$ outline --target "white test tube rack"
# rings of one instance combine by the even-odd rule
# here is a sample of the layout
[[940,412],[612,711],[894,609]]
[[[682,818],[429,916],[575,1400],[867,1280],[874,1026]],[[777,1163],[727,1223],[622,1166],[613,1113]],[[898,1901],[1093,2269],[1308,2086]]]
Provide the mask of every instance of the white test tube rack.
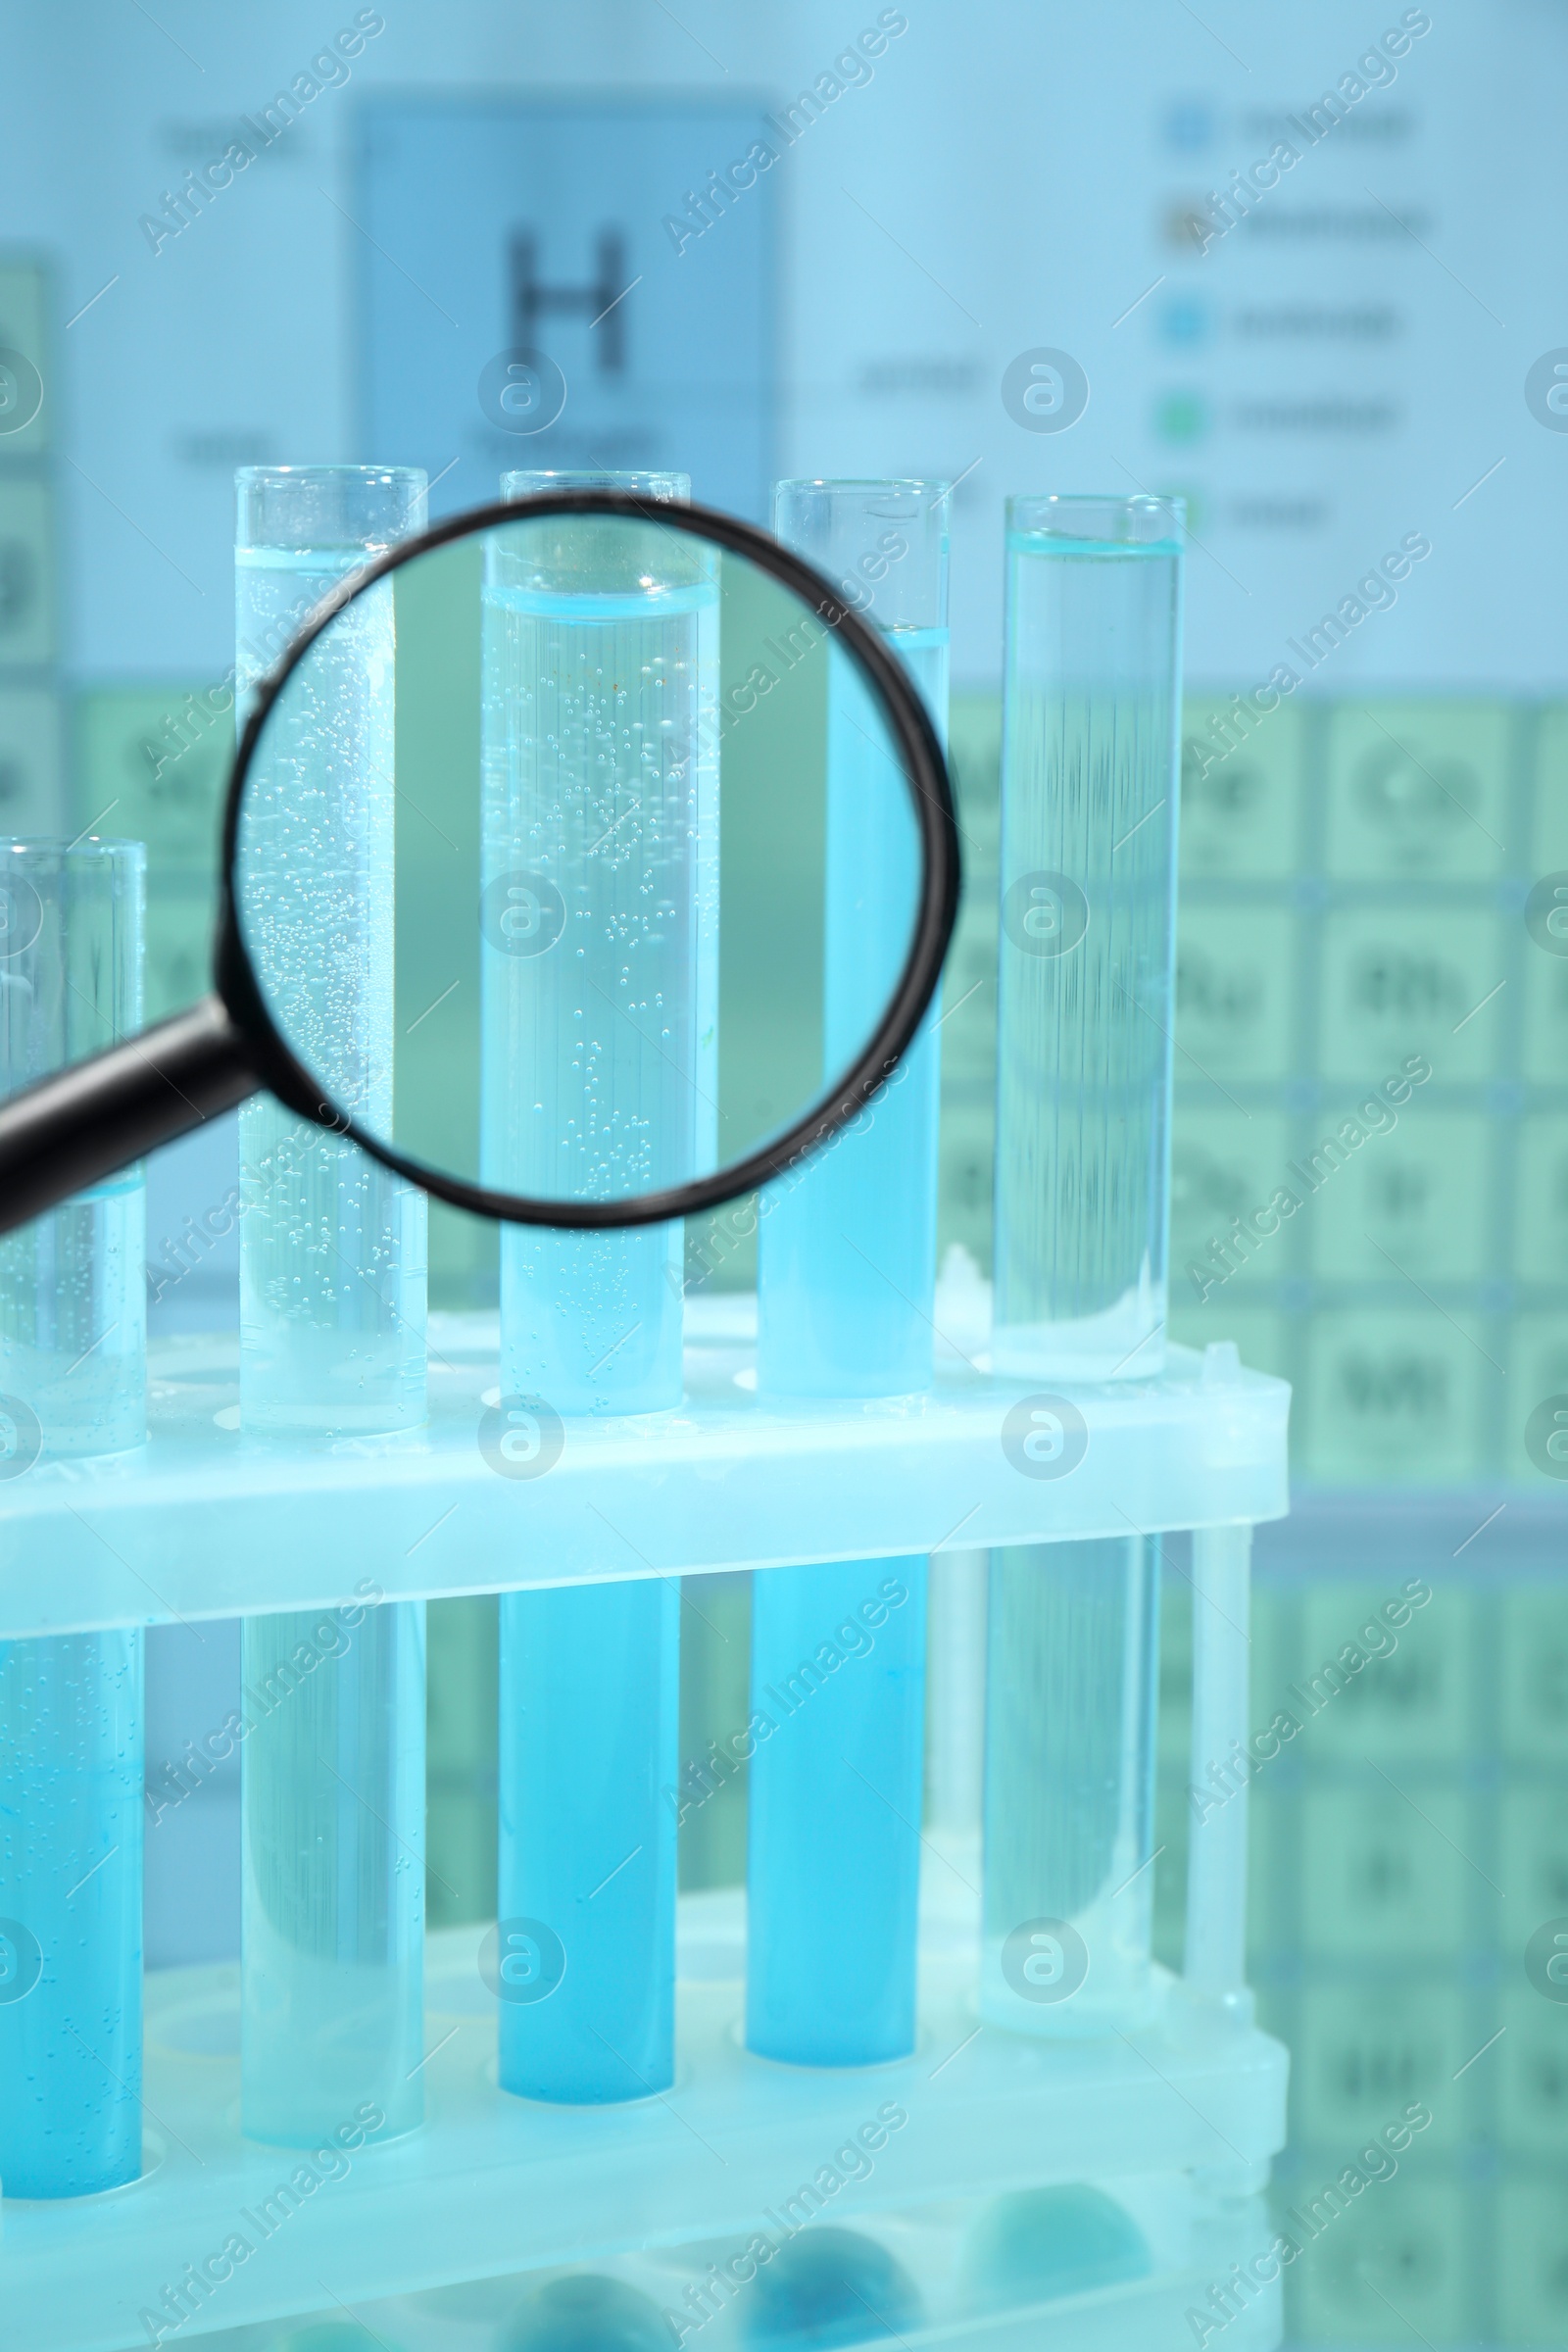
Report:
[[[1021,1476],[1003,1439],[1026,1387],[984,1377],[947,1347],[929,1395],[860,1404],[758,1399],[749,1299],[689,1301],[686,1404],[675,1413],[564,1424],[560,1454],[541,1477],[498,1476],[477,1436],[497,1397],[495,1317],[431,1317],[431,1418],[424,1430],[306,1449],[241,1436],[233,1340],[205,1334],[153,1346],[148,1446],[132,1456],[43,1463],[0,1491],[0,1638],[340,1605],[367,1577],[394,1599],[941,1550],[1069,1540],[1193,1532],[1195,1782],[1249,1736],[1247,1628],[1251,1526],[1286,1513],[1287,1385],[1240,1367],[1233,1348],[1172,1348],[1160,1377],[1074,1391],[1088,1446],[1070,1477]],[[1049,2307],[1054,2344],[1188,2341],[1184,2312],[1269,2235],[1255,2201],[1285,2136],[1286,2050],[1254,2026],[1244,1975],[1247,1791],[1192,1822],[1184,1973],[1159,1979],[1154,2022],[1122,2037],[1044,2042],[978,2026],[979,1950],[939,1921],[922,1931],[918,2046],[909,2061],[861,2071],[780,2068],[743,2050],[744,1915],[737,1893],[681,1898],[676,2086],[663,2098],[594,2110],[544,2107],[503,2094],[495,2084],[496,2003],[479,1977],[477,1928],[432,1934],[426,1963],[427,2123],[416,2133],[354,2154],[346,2173],[306,2197],[172,2337],[175,2342],[332,2309],[321,2289],[360,2312],[396,2298],[569,2263],[648,2262],[659,2248],[748,2232],[889,2099],[908,2118],[831,2219],[845,2226],[1054,2181],[1146,2182],[1154,2277]],[[163,1971],[147,1984],[144,2179],[103,2197],[41,2206],[0,2199],[0,2304],[7,2352],[122,2352],[149,2339],[138,2314],[254,2214],[300,2159],[239,2135],[238,1967]],[[917,2345],[1038,2343],[1040,2311],[920,2329]],[[1228,2334],[1240,2352],[1264,2352],[1280,2332],[1278,2285],[1252,2299]],[[941,2217],[915,2236],[937,2260]]]

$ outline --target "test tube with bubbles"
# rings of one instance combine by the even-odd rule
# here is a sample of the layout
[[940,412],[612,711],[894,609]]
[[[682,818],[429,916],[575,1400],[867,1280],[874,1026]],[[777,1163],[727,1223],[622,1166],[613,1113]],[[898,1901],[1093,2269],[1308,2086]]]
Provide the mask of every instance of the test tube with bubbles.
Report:
[[993,1367],[1006,1377],[1094,1381],[1157,1375],[1164,1358],[1184,518],[1178,498],[1020,497],[1008,501],[1003,764]]
[[[368,2101],[385,2116],[384,2136],[412,2129],[422,2117],[422,1964],[424,1882],[424,1604],[376,1602],[373,1591],[333,1609],[252,1618],[243,1627],[242,1901],[242,2124],[253,2138],[309,2146]],[[245,1430],[298,1441],[412,1427],[425,1418],[425,1202],[421,1193],[263,1094],[241,1109],[241,1411]],[[293,1029],[340,1101],[390,1132],[394,1004],[395,597],[389,581],[350,605],[251,775],[248,855],[271,887],[254,892],[253,952],[260,973],[295,970],[299,937],[329,925],[337,947],[317,1009],[292,1004]],[[247,467],[237,476],[237,716],[314,606],[350,571],[424,525],[425,476],[416,468]]]
[[[898,2058],[913,2048],[924,1736],[927,1564],[923,1557],[819,1564],[770,1571],[754,1582],[749,1858],[748,2045],[760,2054],[800,2063],[852,2066]],[[846,1136],[766,1198],[759,1228],[759,1390],[775,1396],[882,1396],[921,1390],[931,1382],[936,1233],[940,1002],[936,1003],[862,1132]],[[906,955],[919,851],[908,793],[858,670],[835,644],[828,670],[823,1028],[824,1079],[844,1066],[888,995]],[[905,660],[945,741],[948,711],[948,488],[937,481],[784,481],[775,488],[776,536],[812,562]]]
[[[648,521],[567,516],[518,522],[491,540],[483,584],[483,887],[480,911],[485,1066],[483,1148],[488,1181],[537,1193],[560,1187],[558,1134],[580,1135],[582,1196],[685,1178],[712,1160],[715,1140],[717,883],[716,723],[719,583],[712,550]],[[493,1982],[500,2003],[500,2082],[509,2091],[564,2102],[601,2103],[662,2091],[673,2078],[675,1812],[669,1801],[678,1744],[678,1588],[653,1580],[511,1594],[501,1600],[499,1928]],[[573,1413],[651,1412],[682,1397],[682,1229],[673,1225],[601,1234],[507,1227],[502,1236],[501,1413],[535,1431]],[[508,474],[505,497],[574,486],[621,487],[654,504],[690,495],[684,474]],[[645,1106],[639,1131],[625,1139],[597,1120],[594,1068],[613,1061],[612,1098]],[[525,1446],[515,1466],[526,1475],[537,1456]],[[658,1036],[637,1012],[659,1006]],[[519,1069],[545,1074],[519,1089]]]
[[[121,2186],[141,2173],[143,1705],[143,1635],[135,1629],[0,1642],[0,2183],[7,2198],[65,2198]],[[145,1438],[143,1175],[136,1168],[80,1195],[0,1242],[0,1480],[24,1479],[38,1460],[125,1451]],[[87,840],[76,844],[0,843],[0,1095],[12,1093],[141,1027],[144,852],[140,844]]]
[[[320,1002],[312,1009],[290,992],[290,1040],[344,1106],[379,1132],[391,1133],[395,868],[395,587],[386,581],[346,608],[273,724],[247,782],[247,856],[258,880],[246,909],[258,970],[289,971],[301,933],[331,932],[335,953],[313,982]],[[302,1119],[264,1091],[241,1107],[241,1395],[248,1430],[376,1432],[418,1425],[425,1417],[425,1198],[342,1138]],[[256,688],[319,600],[372,557],[424,527],[425,476],[419,469],[345,466],[242,468],[237,475],[236,589],[238,721],[242,726]]]

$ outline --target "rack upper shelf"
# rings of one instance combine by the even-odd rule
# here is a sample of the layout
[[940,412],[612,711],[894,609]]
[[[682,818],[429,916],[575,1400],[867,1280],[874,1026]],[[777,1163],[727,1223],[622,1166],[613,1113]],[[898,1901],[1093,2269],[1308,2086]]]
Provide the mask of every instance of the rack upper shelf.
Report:
[[1232,1348],[1172,1348],[1159,1378],[1058,1391],[986,1376],[983,1337],[940,1346],[937,1384],[926,1396],[866,1401],[760,1400],[755,1391],[752,1301],[734,1297],[688,1301],[687,1401],[678,1412],[565,1422],[499,1396],[496,1317],[431,1317],[429,1422],[400,1436],[283,1441],[240,1431],[236,1344],[226,1335],[156,1343],[150,1356],[149,1442],[132,1454],[38,1464],[0,1485],[0,1638],[318,1607],[352,1600],[358,1587],[409,1598],[595,1580],[776,1566],[815,1559],[879,1557],[1268,1520],[1286,1512],[1287,1384],[1241,1368]]

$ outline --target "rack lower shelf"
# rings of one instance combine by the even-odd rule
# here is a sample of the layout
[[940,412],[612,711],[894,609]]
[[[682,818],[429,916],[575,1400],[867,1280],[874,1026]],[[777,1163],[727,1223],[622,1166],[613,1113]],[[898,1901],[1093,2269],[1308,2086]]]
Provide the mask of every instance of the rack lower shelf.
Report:
[[847,2180],[820,2217],[842,2224],[906,2206],[1062,2181],[1193,2173],[1224,2178],[1231,2196],[1258,2187],[1285,2136],[1286,2050],[1261,2033],[1218,2016],[1166,1977],[1157,2022],[1124,2039],[1042,2044],[976,2024],[973,1944],[928,1930],[922,1950],[920,2042],[910,2061],[867,2070],[820,2072],[770,2065],[741,2047],[745,1927],[738,1893],[682,1899],[677,2084],[667,2096],[612,2109],[559,2109],[513,2098],[496,2088],[495,2006],[478,1974],[479,1929],[432,1936],[427,1954],[427,2124],[406,2139],[354,2153],[342,2175],[285,2195],[301,2154],[243,2141],[238,2132],[238,1970],[232,1966],[166,1972],[148,1980],[145,2099],[151,2171],[131,2187],[69,2206],[0,2202],[0,2300],[7,2352],[117,2352],[149,2339],[142,2314],[237,2232],[252,2246],[173,2338],[347,2304],[765,2227],[864,2125],[902,2113],[864,2178]]
[[393,1598],[975,1547],[1258,1522],[1286,1512],[1287,1384],[1241,1368],[1233,1348],[1172,1349],[1159,1378],[1065,1391],[1065,1416],[1027,1384],[993,1380],[972,1366],[985,1335],[940,1348],[937,1383],[928,1395],[864,1402],[783,1401],[757,1397],[750,1299],[689,1301],[686,1403],[670,1413],[508,1427],[498,1397],[496,1318],[432,1317],[429,1422],[400,1435],[299,1442],[240,1433],[236,1349],[227,1336],[164,1342],[150,1351],[149,1443],[130,1455],[38,1463],[0,1482],[0,1638],[332,1605],[365,1584]]
[[[1142,2234],[1149,2269],[1093,2285],[1078,2283],[1085,2266],[1117,2271],[1116,2262],[1084,2265],[1082,2190],[1066,2189],[1078,2211],[1060,2215],[1053,2256],[1065,2276],[1050,2281],[997,2277],[996,2265],[975,2261],[975,2235],[994,2221],[995,2209],[985,2198],[849,2217],[825,2225],[890,2260],[918,2302],[919,2320],[901,2315],[895,2339],[869,2319],[862,2343],[898,2342],[908,2352],[1192,2352],[1196,2334],[1190,2313],[1213,2317],[1212,2289],[1268,2245],[1274,2230],[1263,2198],[1216,2199],[1187,2176],[1118,2178],[1102,2188]],[[771,2328],[759,2329],[750,2280],[725,2304],[706,2268],[737,2245],[707,2239],[597,2260],[592,2271],[647,2298],[663,2317],[670,2344],[710,2352],[758,2352],[758,2336],[776,2344]],[[477,2281],[355,2307],[355,2317],[390,2352],[515,2352],[518,2312],[547,2273]],[[1225,2352],[1272,2352],[1282,2334],[1282,2287],[1277,2278],[1262,2285],[1225,2325]],[[250,2330],[204,2339],[221,2352],[262,2352]],[[330,2304],[318,2317],[329,2325],[344,2315]]]

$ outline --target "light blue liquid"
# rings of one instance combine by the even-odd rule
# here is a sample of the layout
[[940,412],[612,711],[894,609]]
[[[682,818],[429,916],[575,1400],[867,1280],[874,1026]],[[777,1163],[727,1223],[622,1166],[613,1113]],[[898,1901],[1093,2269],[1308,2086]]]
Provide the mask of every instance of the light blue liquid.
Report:
[[6,2198],[65,2198],[116,2187],[140,2176],[142,2143],[141,1911],[144,1778],[142,1633],[137,1629],[0,1643],[0,2177]]
[[[984,1820],[982,2008],[989,2019],[1025,2034],[1073,2035],[1127,2028],[1144,2013],[1150,1986],[1155,1678],[1159,1557],[1153,1541],[1130,1537],[1009,1548],[992,1553],[990,1573]],[[1032,1996],[1051,1987],[1052,1954],[1040,1984],[1023,1992],[1006,1966],[1007,1936],[1041,1920],[1066,1922],[1083,1943],[1089,1964],[1079,1989],[1058,2000]]]
[[[711,1036],[716,1020],[712,974],[715,799],[703,786],[702,743],[715,739],[718,592],[710,584],[652,595],[556,595],[513,587],[491,575],[484,590],[484,876],[487,888],[508,872],[536,876],[560,895],[564,922],[557,943],[539,955],[510,955],[485,936],[483,1160],[488,1181],[553,1199],[612,1199],[684,1180],[712,1155]],[[561,1413],[653,1410],[677,1404],[681,1396],[682,1232],[677,1224],[597,1236],[509,1226],[502,1235],[502,1392],[542,1396]]]
[[[613,1198],[683,1180],[713,1159],[716,1017],[716,798],[702,746],[716,740],[718,591],[710,580],[649,593],[562,593],[519,583],[505,550],[489,550],[484,596],[484,883],[517,872],[559,895],[560,936],[544,954],[512,955],[484,936],[484,1165],[490,1182],[556,1199]],[[640,1583],[516,1595],[502,1600],[499,1914],[541,1920],[565,1946],[566,1977],[546,2001],[501,2005],[501,2083],[518,2094],[587,2104],[644,2097],[672,2081],[678,1633],[676,1587]],[[560,1413],[650,1411],[678,1404],[682,1392],[682,1228],[677,1224],[600,1235],[507,1227],[501,1245],[502,1393],[541,1397]]]
[[[772,1570],[753,1586],[753,1707],[766,1709],[791,1676],[893,1576],[911,1596],[876,1635],[872,1660],[853,1659],[758,1751],[750,1772],[748,2046],[764,2054],[808,2064],[854,2065],[904,2056],[913,2046],[924,1728],[925,1559],[913,1558]],[[917,1391],[931,1381],[940,1064],[935,1004],[912,1047],[863,1121],[773,1193],[759,1232],[759,1386],[778,1394],[874,1396]],[[835,648],[829,683],[823,1078],[837,1077],[867,1041],[908,950],[920,857],[907,789],[859,674]],[[937,629],[891,631],[945,740],[948,697],[948,632]]]
[[[275,1013],[296,1054],[343,1104],[378,1133],[392,1133],[395,762],[394,620],[391,588],[362,595],[334,623],[268,731],[272,750],[254,765],[247,793],[240,880],[243,927],[262,980],[276,976]],[[415,1426],[425,1418],[425,1198],[341,1138],[312,1127],[264,1093],[241,1107],[241,1401],[247,1428],[355,1432]],[[240,689],[256,683],[255,655],[287,642],[303,617],[364,552],[235,550]],[[332,956],[303,958],[299,942],[313,935],[333,941]]]
[[994,1360],[997,1371],[1024,1378],[1148,1377],[1161,1369],[1165,1309],[1182,551],[1172,540],[1127,547],[1010,532],[1004,743]]
[[498,1910],[504,1936],[510,1923],[536,1923],[558,1939],[565,1969],[545,1998],[500,2000],[500,2082],[510,2092],[536,2099],[586,2104],[642,2098],[670,2087],[674,2065],[674,1953],[678,1728],[678,1587],[671,1580],[651,1580],[504,1594],[501,1603]]
[[924,1740],[926,1561],[922,1558],[820,1564],[759,1574],[754,1580],[749,1853],[747,2047],[764,2056],[803,2065],[858,2066],[906,2056],[914,2043],[918,1879]]
[[[67,2198],[122,2185],[141,2173],[143,1639],[139,1629],[0,1643],[0,2180],[6,2198]],[[123,1452],[145,1438],[144,1191],[140,1169],[75,1197],[0,1242],[0,1476],[25,1479],[37,1458]],[[139,844],[92,842],[7,844],[0,851],[0,1094],[9,1094],[140,1027],[144,853]],[[33,1566],[48,1577],[47,1552]]]
[[[339,1657],[336,1611],[246,1621],[242,1647],[247,1702],[259,1722],[243,1746],[243,2127],[251,2137],[307,2146],[372,2100],[394,2133],[421,2120],[422,2043],[424,1604],[400,1602],[369,1611]],[[246,941],[288,1043],[338,1102],[383,1135],[392,1133],[395,862],[395,630],[391,588],[383,585],[351,604],[291,685],[248,786],[238,881]],[[414,1427],[425,1418],[425,1198],[360,1152],[260,1095],[241,1109],[241,1410],[248,1430],[335,1433]],[[242,694],[289,641],[305,615],[367,551],[236,549],[238,676]],[[301,940],[330,940],[331,955],[301,956]]]
[[387,2119],[369,2136],[392,2136],[422,2121],[422,1960],[424,1910],[425,1603],[404,1602],[248,1619],[242,1629],[241,1707],[250,1726],[242,1748],[243,1995],[243,2129],[254,2138],[294,2146],[315,2146],[370,2100]]
[[[759,1233],[759,1388],[766,1393],[807,1396],[880,1396],[919,1391],[931,1379],[940,1069],[937,1000],[892,1080],[849,1133],[764,1194]],[[907,786],[890,749],[887,730],[858,672],[835,646],[829,673],[823,1083],[839,1078],[869,1041],[909,951],[918,897],[919,846]],[[947,729],[949,632],[934,628],[887,632],[910,670],[943,740]]]

